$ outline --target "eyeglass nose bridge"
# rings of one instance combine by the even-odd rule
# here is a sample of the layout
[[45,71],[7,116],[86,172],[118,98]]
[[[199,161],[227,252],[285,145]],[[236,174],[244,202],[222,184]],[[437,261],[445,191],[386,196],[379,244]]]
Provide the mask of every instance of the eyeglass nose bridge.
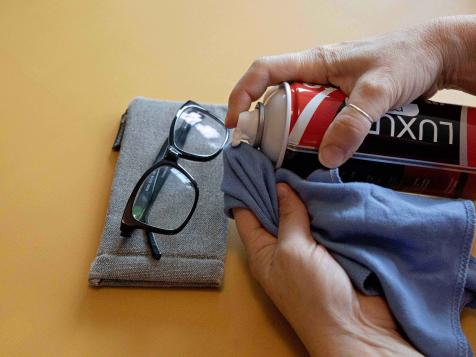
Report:
[[167,150],[165,154],[163,159],[168,161],[177,162],[181,155],[180,151],[177,150],[177,149],[170,145]]

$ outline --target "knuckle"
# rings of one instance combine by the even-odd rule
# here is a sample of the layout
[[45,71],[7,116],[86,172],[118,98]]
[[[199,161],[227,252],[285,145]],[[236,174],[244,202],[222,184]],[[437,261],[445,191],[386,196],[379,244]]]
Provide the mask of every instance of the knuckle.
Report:
[[282,243],[279,247],[279,249],[277,249],[275,257],[275,261],[279,263],[282,262],[287,262],[292,258],[295,256],[296,251],[294,247],[292,245]]
[[284,222],[287,218],[291,216],[293,212],[293,206],[289,204],[289,203],[285,201],[286,202],[281,202],[281,204],[279,206],[279,210],[280,222]]
[[273,259],[273,263],[272,267],[274,272],[283,272],[288,270],[291,264],[301,260],[302,259],[303,251],[298,248],[294,243],[288,241],[286,242],[282,242],[276,250]]
[[371,114],[375,117],[382,115],[384,111],[393,106],[396,102],[399,95],[398,85],[396,80],[388,68],[383,68],[367,78],[361,78],[359,86],[360,97],[366,100],[368,106],[369,114]]
[[247,75],[248,79],[260,82],[264,80],[264,81],[268,81],[270,65],[271,61],[269,56],[267,57],[261,57],[255,60],[251,65],[248,71]]
[[262,71],[268,66],[269,62],[269,57],[265,56],[261,57],[260,57],[254,60],[250,68],[253,70],[258,71]]
[[293,222],[296,218],[305,215],[307,216],[307,210],[300,200],[298,200],[291,196],[286,198],[286,203],[279,205],[279,220],[284,224],[289,224]]
[[382,93],[384,93],[388,91],[389,87],[389,85],[384,83],[386,82],[381,79],[373,78],[368,78],[363,81],[360,89],[362,93],[362,95],[368,98],[379,97],[381,97]]
[[310,50],[310,55],[313,59],[314,63],[318,66],[324,69],[327,74],[327,78],[332,78],[336,77],[338,73],[337,66],[339,62],[341,57],[339,49],[334,46],[330,45],[322,45],[314,48]]
[[313,57],[318,61],[323,63],[327,65],[329,65],[336,62],[337,56],[337,52],[333,47],[329,46],[319,46],[310,50]]

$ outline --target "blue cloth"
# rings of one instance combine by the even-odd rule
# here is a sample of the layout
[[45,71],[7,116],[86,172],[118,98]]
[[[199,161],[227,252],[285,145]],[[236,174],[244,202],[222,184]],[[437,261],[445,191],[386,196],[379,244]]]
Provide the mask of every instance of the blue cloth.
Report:
[[385,296],[389,306],[408,338],[421,353],[432,356],[467,356],[473,354],[460,326],[460,313],[463,307],[473,305],[476,283],[476,261],[470,256],[475,219],[474,207],[472,201],[431,198],[397,192],[368,183],[342,183],[336,170],[319,170],[314,172],[305,180],[286,169],[274,170],[272,163],[259,151],[246,144],[242,144],[235,148],[227,147],[224,151],[224,174],[222,186],[225,196],[225,213],[232,218],[232,208],[243,207],[251,209],[268,232],[276,236],[279,222],[276,183],[285,182],[295,190],[308,208],[313,236],[317,242],[325,246],[346,271],[357,289],[365,294]]

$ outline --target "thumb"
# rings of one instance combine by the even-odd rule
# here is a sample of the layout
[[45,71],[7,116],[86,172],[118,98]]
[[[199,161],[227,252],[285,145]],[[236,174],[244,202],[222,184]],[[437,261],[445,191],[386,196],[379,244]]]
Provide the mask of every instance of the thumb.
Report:
[[315,244],[311,236],[310,227],[310,223],[307,209],[304,204],[297,195],[287,184],[279,183],[277,187],[279,206],[279,221],[278,244],[283,244],[292,240],[295,244],[297,239],[311,242]]
[[[339,166],[352,156],[362,143],[370,128],[372,123],[380,119],[395,103],[394,96],[392,92],[392,84],[388,81],[363,78],[356,83],[356,84],[351,92],[346,106],[341,110],[328,128],[323,138],[319,151],[319,159],[322,164],[329,168],[334,168]],[[359,109],[367,113],[369,117],[362,113]],[[356,108],[348,105],[353,104]]]

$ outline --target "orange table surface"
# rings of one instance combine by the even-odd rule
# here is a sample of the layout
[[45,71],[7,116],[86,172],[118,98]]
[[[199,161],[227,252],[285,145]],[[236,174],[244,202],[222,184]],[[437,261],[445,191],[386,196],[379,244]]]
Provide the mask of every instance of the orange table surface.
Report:
[[[443,15],[475,13],[476,5],[473,0],[433,1],[362,0],[358,2],[342,1],[176,1],[19,1],[1,0],[0,8],[0,240],[0,356],[24,356],[221,355],[305,355],[305,349],[288,324],[250,276],[245,255],[232,221],[230,225],[224,285],[219,290],[175,289],[88,288],[87,275],[101,236],[117,154],[111,148],[120,115],[132,98],[138,95],[162,99],[225,103],[230,90],[255,57],[298,50],[325,43],[362,38]],[[472,346],[476,348],[476,315],[465,310],[462,321]],[[437,99],[476,106],[476,98],[455,92],[437,94]]]

